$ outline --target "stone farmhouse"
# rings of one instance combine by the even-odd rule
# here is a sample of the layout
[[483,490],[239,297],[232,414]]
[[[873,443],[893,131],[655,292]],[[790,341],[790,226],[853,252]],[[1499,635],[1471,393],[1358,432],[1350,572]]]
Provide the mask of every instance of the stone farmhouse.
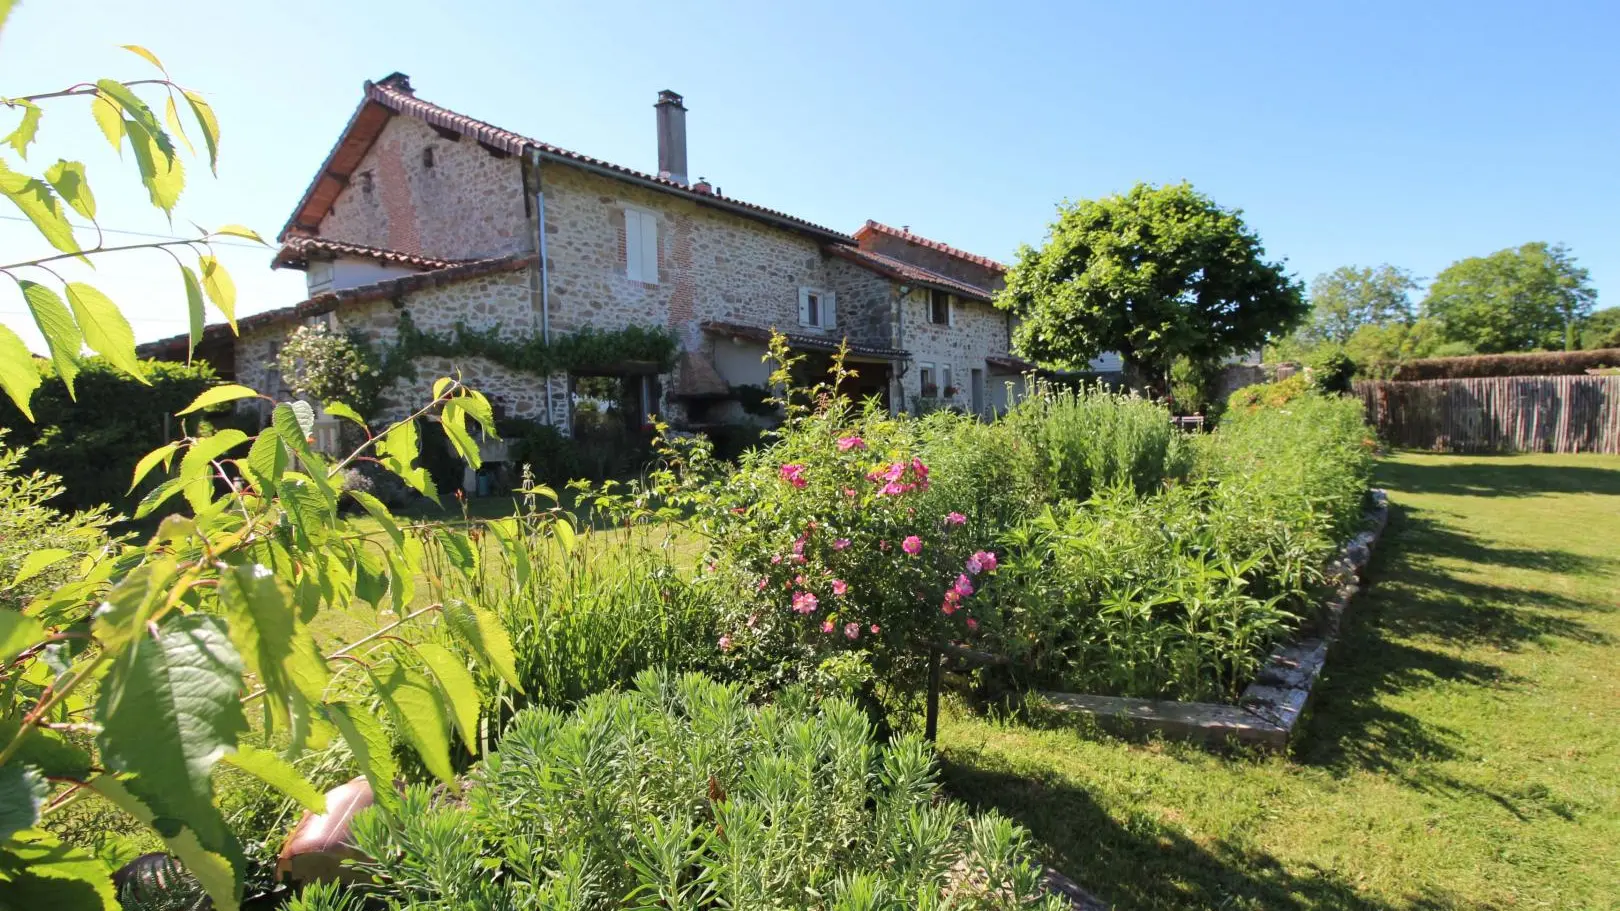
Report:
[[[725,195],[717,185],[690,178],[685,141],[687,111],[679,94],[661,91],[656,102],[657,172],[642,172],[527,138],[418,98],[405,74],[365,85],[362,100],[282,230],[273,266],[305,271],[309,298],[295,305],[239,320],[239,336],[222,325],[208,327],[197,352],[223,375],[269,393],[285,392],[276,364],[280,346],[295,328],[322,322],[379,346],[398,344],[403,326],[445,338],[464,331],[552,343],[584,330],[605,334],[637,326],[668,331],[679,344],[671,364],[603,363],[536,376],[478,356],[420,358],[417,381],[400,380],[383,395],[380,418],[397,418],[427,399],[433,378],[457,372],[491,398],[500,416],[548,423],[569,434],[578,402],[611,398],[634,410],[692,427],[748,419],[740,403],[768,380],[762,356],[773,329],[814,362],[847,341],[856,377],[851,393],[880,398],[892,411],[946,405],[988,416],[1006,407],[1030,366],[1010,351],[1011,317],[990,305],[1007,268],[985,257],[869,220],[851,235]],[[142,346],[147,356],[184,356],[185,336]]]

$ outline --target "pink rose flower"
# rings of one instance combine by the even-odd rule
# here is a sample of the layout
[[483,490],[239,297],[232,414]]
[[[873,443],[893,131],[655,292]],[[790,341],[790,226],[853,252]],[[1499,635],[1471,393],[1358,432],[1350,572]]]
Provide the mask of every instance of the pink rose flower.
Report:
[[905,469],[905,463],[897,461],[891,465],[887,471],[883,476],[887,481],[897,481],[903,476]]
[[756,586],[756,591],[762,591],[768,586],[768,579],[762,577],[758,582]]
[[751,614],[747,620],[747,626],[752,629],[756,627],[760,616],[757,614]]
[[805,578],[801,573],[795,577],[794,582],[795,585],[803,586],[805,583]]
[[959,574],[952,591],[960,597],[965,598],[972,595],[974,590],[969,577],[965,574]]
[[833,549],[836,551],[841,551],[850,546],[850,540],[846,538],[837,538],[833,544]]
[[802,554],[794,554],[790,559],[793,564],[803,564],[807,562],[807,558]]
[[824,621],[821,626],[821,631],[825,634],[829,634],[833,633],[835,628],[833,623],[830,621]]
[[946,598],[942,603],[941,607],[942,613],[948,616],[952,615],[958,608],[958,604],[950,598],[948,593]]
[[849,498],[853,498],[857,496],[857,491],[853,488],[845,488],[843,491],[844,495]]
[[781,478],[796,488],[804,488],[807,484],[807,480],[803,477],[804,465],[791,463],[781,465],[780,470]]
[[969,631],[976,631],[978,624],[974,618],[970,617],[965,619],[965,623]]
[[972,559],[977,561],[982,570],[986,572],[995,572],[998,567],[998,558],[993,552],[985,551],[978,551],[973,555]]
[[853,622],[845,623],[844,630],[844,634],[848,639],[853,640],[858,638],[860,631],[859,624]]
[[838,439],[837,446],[840,451],[847,451],[851,449],[866,449],[866,445],[863,439],[858,436],[846,436]]
[[889,542],[885,539],[879,541],[879,547],[881,552],[887,552],[890,548]]
[[769,561],[774,565],[781,563],[781,555],[773,555]]
[[802,614],[811,614],[817,609],[819,602],[816,596],[809,592],[798,592],[793,597],[791,607],[793,611]]
[[945,518],[945,523],[949,525],[963,525],[967,520],[965,515],[954,511],[947,514]]
[[897,496],[906,493],[911,486],[891,481],[878,491],[880,496]]
[[881,631],[880,625],[873,623],[870,627],[870,632],[873,634],[879,634]]
[[732,640],[729,634],[720,636],[718,643],[720,648],[724,651],[729,651],[732,647]]
[[833,593],[837,596],[842,596],[846,594],[848,586],[844,580],[838,579],[834,579],[831,585]]
[[922,543],[920,537],[912,535],[905,538],[902,543],[902,549],[908,554],[914,556],[918,555],[922,548]]
[[794,555],[803,555],[805,548],[805,537],[801,537],[796,539],[792,547],[792,551]]

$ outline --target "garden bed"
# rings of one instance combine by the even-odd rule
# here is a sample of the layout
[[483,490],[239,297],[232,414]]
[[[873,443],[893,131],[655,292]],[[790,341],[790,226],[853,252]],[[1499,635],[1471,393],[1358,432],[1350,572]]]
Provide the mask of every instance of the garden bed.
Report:
[[1275,751],[1286,750],[1339,631],[1341,617],[1360,586],[1358,582],[1387,523],[1388,501],[1383,490],[1370,491],[1371,507],[1367,513],[1367,528],[1349,540],[1327,570],[1339,586],[1324,606],[1318,634],[1276,649],[1235,705],[1050,692],[1038,692],[1033,699],[1039,705],[1061,713],[1093,718],[1101,727],[1128,733],[1156,733],[1214,744],[1233,741]]

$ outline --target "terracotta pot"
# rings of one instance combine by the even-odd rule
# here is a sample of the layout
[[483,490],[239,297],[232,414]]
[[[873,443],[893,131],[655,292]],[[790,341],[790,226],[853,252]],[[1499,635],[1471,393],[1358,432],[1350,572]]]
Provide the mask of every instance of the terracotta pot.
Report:
[[364,857],[351,843],[350,828],[353,816],[374,803],[373,791],[364,777],[357,777],[326,793],[327,813],[318,816],[306,811],[289,836],[278,858],[276,872],[277,880],[301,885],[327,881],[356,882],[364,878],[355,871],[342,865],[342,861]]

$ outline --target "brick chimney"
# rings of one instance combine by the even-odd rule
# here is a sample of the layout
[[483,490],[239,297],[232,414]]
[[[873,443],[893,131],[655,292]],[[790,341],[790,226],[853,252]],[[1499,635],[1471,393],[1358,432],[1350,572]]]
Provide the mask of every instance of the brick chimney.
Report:
[[657,123],[659,177],[685,185],[688,181],[685,117],[686,112],[681,95],[671,90],[663,90],[659,94],[655,107]]

